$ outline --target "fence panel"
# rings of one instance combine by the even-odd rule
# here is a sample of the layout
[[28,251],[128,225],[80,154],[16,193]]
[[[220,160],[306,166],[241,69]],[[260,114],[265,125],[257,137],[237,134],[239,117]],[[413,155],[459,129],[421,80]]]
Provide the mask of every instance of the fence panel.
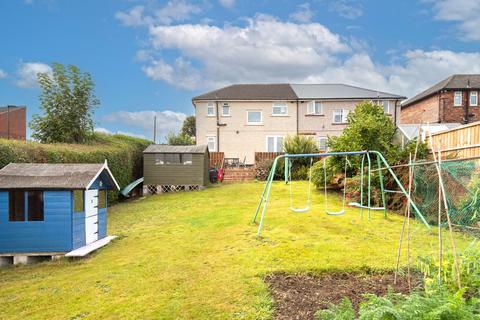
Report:
[[439,147],[442,153],[442,157],[449,158],[464,158],[480,156],[480,122],[476,122],[471,124],[455,128],[432,134],[432,143],[436,153]]

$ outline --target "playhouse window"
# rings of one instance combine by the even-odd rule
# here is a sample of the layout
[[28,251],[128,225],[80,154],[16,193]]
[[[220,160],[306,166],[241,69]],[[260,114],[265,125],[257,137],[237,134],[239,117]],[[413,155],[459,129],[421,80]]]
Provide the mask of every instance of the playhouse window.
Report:
[[106,208],[106,201],[107,197],[106,194],[106,190],[99,190],[98,193],[98,208]]
[[41,191],[28,191],[28,221],[43,221],[44,219],[44,201],[43,192]]
[[25,221],[25,195],[24,191],[20,190],[10,190],[9,195],[9,221]]
[[75,190],[73,191],[74,203],[74,212],[83,212],[84,210],[84,191],[82,190]]

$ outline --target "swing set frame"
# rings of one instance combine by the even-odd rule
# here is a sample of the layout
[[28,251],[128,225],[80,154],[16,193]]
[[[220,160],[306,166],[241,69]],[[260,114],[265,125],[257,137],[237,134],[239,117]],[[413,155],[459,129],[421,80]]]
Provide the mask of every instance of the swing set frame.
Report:
[[[415,214],[425,225],[428,229],[432,229],[418,208],[415,204],[406,190],[384,157],[379,151],[371,150],[365,151],[330,152],[323,153],[303,154],[286,154],[277,156],[274,161],[270,171],[256,209],[253,219],[253,223],[256,223],[257,218],[261,208],[262,211],[257,232],[257,236],[260,237],[267,209],[275,172],[280,159],[284,159],[287,161],[290,159],[306,157],[317,158],[323,158],[331,156],[345,156],[362,155],[363,159],[367,156],[368,168],[368,184],[367,205],[363,206],[363,186],[361,192],[360,209],[369,209],[369,218],[371,209],[375,210],[375,208],[371,207],[371,179],[372,167],[370,155],[374,155],[376,158],[378,168],[381,168],[382,163],[391,175],[398,186],[400,190],[399,192],[403,193],[409,202]],[[383,182],[383,176],[380,169],[379,173],[380,181],[380,187],[382,198],[385,219],[387,214],[386,206],[385,193]],[[363,169],[361,173],[363,180]]]

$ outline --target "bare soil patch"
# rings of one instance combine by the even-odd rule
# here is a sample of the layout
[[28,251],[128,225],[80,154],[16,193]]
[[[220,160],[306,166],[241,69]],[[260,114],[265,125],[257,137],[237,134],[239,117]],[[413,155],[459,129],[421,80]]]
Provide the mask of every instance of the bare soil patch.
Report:
[[[398,277],[396,286],[393,284],[394,280],[394,274],[391,272],[382,274],[348,273],[327,273],[319,276],[309,275],[291,275],[279,273],[267,276],[264,280],[268,283],[275,302],[275,306],[274,319],[314,319],[315,312],[320,309],[327,309],[331,303],[338,304],[343,298],[348,296],[357,312],[360,302],[364,301],[363,294],[368,293],[380,296],[386,295],[390,287],[397,293],[409,293],[408,283],[406,277]],[[417,274],[413,276],[412,283],[413,288],[421,286],[421,276]]]

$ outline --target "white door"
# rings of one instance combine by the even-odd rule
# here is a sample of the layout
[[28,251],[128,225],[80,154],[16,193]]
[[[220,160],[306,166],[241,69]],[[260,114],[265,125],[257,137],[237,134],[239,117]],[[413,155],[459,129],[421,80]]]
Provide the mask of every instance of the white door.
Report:
[[87,245],[98,240],[98,190],[85,190],[85,212],[86,218],[85,222],[86,242]]

